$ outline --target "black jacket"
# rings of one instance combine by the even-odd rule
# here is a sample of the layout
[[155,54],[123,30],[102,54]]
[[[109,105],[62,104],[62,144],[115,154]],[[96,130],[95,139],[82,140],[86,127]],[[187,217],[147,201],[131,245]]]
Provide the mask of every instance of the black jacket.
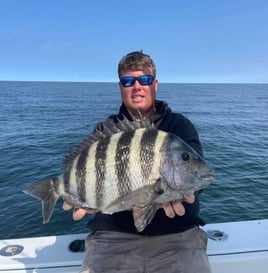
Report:
[[[202,150],[197,131],[192,123],[185,117],[181,114],[177,113],[173,113],[166,103],[162,101],[156,101],[156,113],[150,117],[150,120],[158,129],[175,134],[181,138],[191,146],[202,156]],[[174,233],[184,231],[194,226],[206,224],[198,215],[199,211],[199,201],[198,197],[199,193],[197,191],[195,203],[191,204],[184,203],[186,211],[185,216],[176,216],[172,218],[167,217],[163,209],[159,209],[152,221],[140,234],[149,235],[158,235]],[[123,211],[110,215],[98,213],[88,222],[88,228],[95,231],[99,230],[106,231],[104,230],[117,231],[131,233],[137,233],[134,223],[132,213],[131,211]],[[125,115],[130,121],[132,118],[123,104],[120,108],[118,115],[113,115],[108,118],[114,120],[118,118],[122,119]],[[107,121],[97,124],[96,129],[102,130],[107,122]]]

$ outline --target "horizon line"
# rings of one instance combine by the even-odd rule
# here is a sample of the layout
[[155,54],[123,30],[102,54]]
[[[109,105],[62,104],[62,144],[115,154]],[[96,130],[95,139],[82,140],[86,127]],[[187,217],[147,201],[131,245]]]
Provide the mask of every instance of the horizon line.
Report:
[[[48,82],[55,83],[114,83],[118,84],[118,81],[75,81],[69,80],[71,81],[61,80],[1,80],[0,78],[0,82],[39,82],[50,83]],[[178,81],[173,82],[165,81],[160,81],[159,84],[268,84],[268,82],[176,82]]]

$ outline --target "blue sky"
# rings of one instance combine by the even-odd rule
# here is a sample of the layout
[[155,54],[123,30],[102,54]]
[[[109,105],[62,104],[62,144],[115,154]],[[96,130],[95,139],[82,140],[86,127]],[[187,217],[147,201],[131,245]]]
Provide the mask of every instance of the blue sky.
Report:
[[117,65],[120,58],[128,52],[141,49],[152,57],[156,63],[158,70],[158,78],[160,82],[215,83],[268,83],[268,0],[139,0],[100,0],[96,1],[86,0],[0,0],[0,80],[81,81],[117,81]]

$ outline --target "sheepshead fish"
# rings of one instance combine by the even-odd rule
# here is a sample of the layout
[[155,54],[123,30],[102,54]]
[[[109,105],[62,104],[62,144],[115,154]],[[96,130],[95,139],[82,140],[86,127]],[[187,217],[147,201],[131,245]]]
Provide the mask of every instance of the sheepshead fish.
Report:
[[213,170],[196,151],[176,135],[143,125],[123,119],[122,121],[118,120],[118,124],[105,127],[103,131],[97,131],[84,140],[64,161],[63,173],[57,177],[51,177],[27,187],[24,192],[42,201],[43,223],[47,223],[50,219],[57,201],[60,196],[68,203],[78,207],[99,209],[102,213],[110,214],[125,210],[132,210],[135,225],[138,231],[142,231],[152,220],[160,204],[181,198],[185,195],[191,194],[206,187],[213,182]]

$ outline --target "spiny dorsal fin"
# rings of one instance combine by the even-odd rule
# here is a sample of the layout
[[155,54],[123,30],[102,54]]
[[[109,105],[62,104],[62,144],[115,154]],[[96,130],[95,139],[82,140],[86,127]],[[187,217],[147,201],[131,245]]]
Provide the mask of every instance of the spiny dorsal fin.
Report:
[[64,167],[65,169],[71,166],[74,159],[85,149],[91,146],[91,144],[105,138],[109,137],[114,134],[124,131],[130,131],[135,130],[141,128],[152,128],[154,127],[148,119],[137,120],[129,121],[123,114],[123,119],[120,119],[118,116],[109,118],[104,122],[99,124],[99,126],[87,137],[80,143],[76,146],[74,150],[70,154],[66,155],[63,161]]
[[149,119],[138,119],[128,120],[123,114],[123,119],[121,119],[117,117],[114,121],[114,125],[122,131],[128,131],[135,130],[141,128],[154,128],[154,126],[150,121]]

